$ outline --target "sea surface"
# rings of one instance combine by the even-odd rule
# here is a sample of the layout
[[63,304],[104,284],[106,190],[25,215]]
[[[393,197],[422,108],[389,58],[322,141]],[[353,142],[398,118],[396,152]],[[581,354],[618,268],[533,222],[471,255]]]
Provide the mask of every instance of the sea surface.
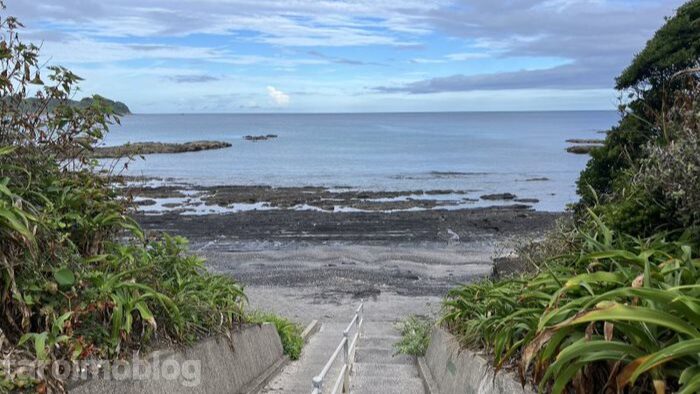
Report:
[[[534,207],[539,210],[560,211],[578,199],[574,182],[590,157],[566,153],[567,138],[605,138],[601,132],[617,122],[618,114],[613,111],[576,111],[572,112],[478,112],[450,113],[340,114],[206,114],[130,115],[122,118],[121,126],[113,126],[105,141],[105,146],[144,141],[183,142],[198,140],[218,140],[230,142],[233,146],[227,149],[187,153],[150,155],[130,163],[124,174],[171,179],[204,186],[229,185],[319,186],[374,190],[449,190],[468,191],[467,196],[476,199],[482,194],[510,192],[522,198],[535,198],[541,201]],[[243,136],[277,134],[277,139],[254,142],[244,140]],[[473,206],[491,204],[483,201]]]

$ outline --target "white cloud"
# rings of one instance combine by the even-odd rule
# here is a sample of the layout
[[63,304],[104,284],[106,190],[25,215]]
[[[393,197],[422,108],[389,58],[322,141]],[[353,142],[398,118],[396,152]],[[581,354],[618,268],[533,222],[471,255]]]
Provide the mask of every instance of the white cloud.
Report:
[[272,86],[268,86],[267,89],[268,94],[272,100],[275,104],[281,107],[285,107],[289,105],[290,101],[289,95],[279,90]]
[[414,58],[410,60],[411,63],[420,64],[435,64],[446,63],[446,59],[440,59],[420,58]]
[[436,11],[454,0],[405,0],[401,2],[378,0],[336,1],[332,0],[298,0],[291,3],[287,0],[232,0],[218,1],[124,0],[105,2],[94,0],[33,0],[9,5],[9,11],[26,22],[49,22],[55,27],[60,27],[86,35],[109,37],[128,37],[185,36],[193,34],[207,34],[230,35],[245,31],[247,40],[283,46],[319,46],[396,45],[412,44],[409,39],[396,37],[394,33],[411,36],[420,36],[433,32],[433,27],[426,22],[428,13]]
[[446,59],[447,58],[454,61],[466,61],[487,58],[491,56],[489,53],[482,53],[469,52],[465,53],[454,53],[446,55]]

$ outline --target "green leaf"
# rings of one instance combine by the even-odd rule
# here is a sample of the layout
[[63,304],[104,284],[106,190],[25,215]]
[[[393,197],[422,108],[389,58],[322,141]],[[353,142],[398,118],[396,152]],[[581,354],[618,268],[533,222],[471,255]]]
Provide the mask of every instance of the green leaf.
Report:
[[692,337],[700,337],[700,333],[696,327],[677,317],[666,312],[649,308],[629,306],[612,302],[604,302],[594,309],[577,316],[554,327],[564,327],[588,322],[614,320],[643,322],[665,327],[680,333],[686,334]]
[[70,269],[66,268],[61,268],[54,271],[54,277],[59,285],[65,287],[69,287],[74,284],[76,279],[74,273]]
[[14,151],[17,148],[14,146],[0,146],[0,156],[6,155]]
[[157,328],[157,324],[155,319],[152,313],[146,304],[142,301],[135,303],[135,308],[140,312],[141,318],[147,322],[155,331]]
[[23,335],[17,344],[21,346],[29,340],[33,340],[36,355],[38,359],[44,361],[48,359],[48,353],[46,350],[46,343],[48,336],[48,332],[44,332],[40,333],[28,333]]
[[621,384],[634,383],[641,374],[672,360],[687,356],[697,356],[700,352],[700,339],[694,339],[680,342],[665,348],[655,353],[638,358],[624,368],[621,374]]

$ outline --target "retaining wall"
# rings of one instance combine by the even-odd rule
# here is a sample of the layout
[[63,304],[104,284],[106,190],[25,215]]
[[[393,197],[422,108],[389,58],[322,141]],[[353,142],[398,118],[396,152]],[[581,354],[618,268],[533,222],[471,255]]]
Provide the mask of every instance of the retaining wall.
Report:
[[[246,393],[255,390],[286,361],[278,333],[272,324],[248,326],[230,333],[230,337],[220,336],[206,339],[182,350],[169,350],[153,352],[140,362],[133,362],[123,367],[124,375],[105,377],[78,383],[69,389],[70,393],[80,394],[99,393],[136,393],[159,394],[200,393]],[[137,363],[141,366],[139,372],[127,376],[134,368]],[[175,364],[181,369],[179,375],[173,380]]]
[[534,391],[528,388],[523,388],[514,375],[502,371],[494,376],[494,370],[486,359],[476,353],[460,348],[456,338],[440,327],[435,327],[432,332],[430,344],[424,357],[419,358],[420,369],[427,387],[431,394],[534,394]]

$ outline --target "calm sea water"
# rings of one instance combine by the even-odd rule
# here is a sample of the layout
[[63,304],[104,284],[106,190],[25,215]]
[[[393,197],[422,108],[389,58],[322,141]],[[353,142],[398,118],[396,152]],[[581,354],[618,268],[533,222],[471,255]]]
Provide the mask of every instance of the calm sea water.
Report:
[[[472,198],[487,193],[510,192],[524,198],[541,199],[536,209],[555,211],[576,200],[575,181],[589,157],[565,152],[568,138],[603,138],[599,132],[613,125],[619,116],[613,111],[586,111],[580,112],[439,113],[365,114],[254,114],[134,115],[123,117],[121,126],[113,128],[106,140],[107,146],[140,141],[184,142],[195,140],[222,140],[234,144],[228,149],[168,155],[147,155],[146,159],[130,163],[128,174],[180,179],[185,182],[203,185],[237,184],[246,185],[352,187],[375,190],[428,190],[443,189],[466,190]],[[249,135],[278,134],[278,139],[259,142],[244,141],[243,136]],[[548,181],[527,181],[527,179],[547,177]]]

